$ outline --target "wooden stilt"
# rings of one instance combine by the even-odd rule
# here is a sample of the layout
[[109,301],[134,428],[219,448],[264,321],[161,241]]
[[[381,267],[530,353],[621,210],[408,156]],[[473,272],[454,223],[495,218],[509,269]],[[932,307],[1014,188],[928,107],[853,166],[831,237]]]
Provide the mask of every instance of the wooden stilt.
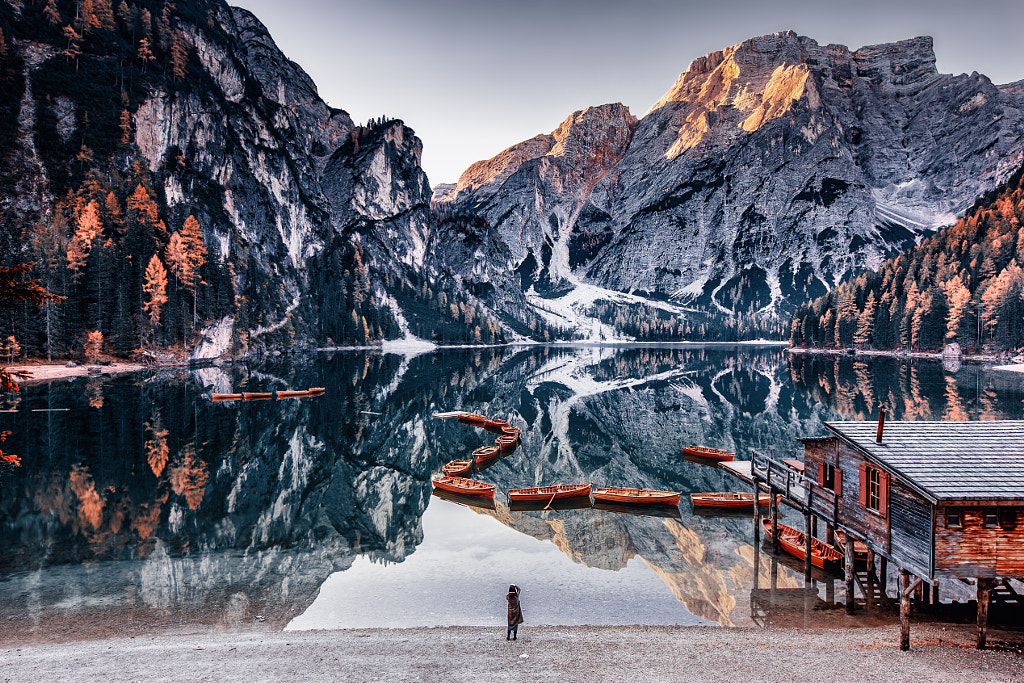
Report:
[[887,579],[888,575],[887,558],[884,556],[880,556],[879,565],[879,583],[880,583],[883,596],[887,596]]
[[825,581],[825,599],[827,603],[831,604],[835,604],[835,579],[830,578]]
[[830,545],[834,544],[834,534],[835,530],[833,525],[827,522],[826,527],[826,535],[825,542]]
[[989,578],[979,578],[977,581],[977,598],[978,610],[977,621],[978,625],[977,644],[977,649],[985,649],[987,636],[987,626],[990,597],[993,584],[993,580]]
[[761,538],[760,507],[756,502],[759,497],[759,478],[755,475],[753,478],[753,488],[755,504],[753,506],[753,548],[754,552],[753,563],[753,586],[754,590],[758,590],[759,576],[759,563],[761,543]]
[[910,647],[910,594],[909,588],[910,576],[906,569],[900,569],[898,587],[900,603],[900,651],[908,651]]
[[937,580],[932,586],[932,603],[933,607],[937,607],[940,603],[939,590],[939,584]]
[[812,577],[812,521],[813,517],[810,512],[804,511],[805,552],[804,565],[804,574],[805,584],[810,584]]
[[774,488],[770,488],[770,513],[772,537],[772,552],[777,555],[780,551],[780,546],[778,530],[778,519],[779,515],[778,504],[778,496]]
[[855,597],[854,593],[855,585],[854,562],[854,538],[848,534],[846,538],[844,563],[845,579],[845,587],[846,613],[853,614],[855,610]]
[[816,516],[812,516],[811,521],[811,536],[817,539],[818,535],[818,520]]

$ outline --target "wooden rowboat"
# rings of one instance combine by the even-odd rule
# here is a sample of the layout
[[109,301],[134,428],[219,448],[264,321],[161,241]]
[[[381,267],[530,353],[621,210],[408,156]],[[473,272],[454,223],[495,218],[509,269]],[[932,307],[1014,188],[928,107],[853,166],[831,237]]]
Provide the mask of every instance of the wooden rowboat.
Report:
[[575,498],[589,497],[592,487],[588,484],[580,485],[558,485],[509,490],[507,494],[510,502],[537,502]]
[[240,393],[236,394],[211,394],[211,400],[216,401],[234,401],[243,399],[243,394]]
[[243,400],[263,400],[270,399],[274,396],[272,392],[243,392],[242,397]]
[[483,424],[482,427],[487,431],[498,434],[502,434],[504,429],[510,426],[509,422],[505,420],[488,418]]
[[501,454],[500,449],[496,446],[487,446],[476,449],[472,452],[473,460],[478,464],[486,462],[495,459]]
[[466,459],[457,459],[450,462],[443,466],[442,473],[445,476],[452,476],[461,477],[469,474],[474,460]]
[[681,494],[677,492],[618,487],[595,487],[593,491],[594,501],[601,501],[626,504],[649,505],[663,505],[678,506]]
[[497,447],[502,455],[508,454],[514,451],[519,443],[519,439],[518,435],[504,435],[495,439],[495,447]]
[[517,427],[509,425],[502,428],[502,435],[513,436],[518,438],[521,434],[521,430]]
[[495,485],[482,482],[462,477],[452,477],[442,476],[432,481],[434,487],[455,494],[489,498],[493,498],[495,490]]
[[263,400],[277,398],[291,398],[313,396],[324,393],[325,389],[321,387],[316,387],[305,390],[286,390],[274,392],[248,392],[237,394],[212,394],[210,398],[214,401],[253,400]]
[[726,451],[703,446],[691,445],[682,447],[682,452],[686,455],[693,457],[721,461],[732,461],[736,455],[732,452]]
[[457,420],[461,423],[476,426],[482,426],[489,419],[483,415],[471,413],[460,413]]
[[[836,568],[842,564],[843,556],[839,551],[818,539],[811,539],[811,564],[822,569]],[[805,559],[805,534],[798,530],[782,524],[778,524],[779,542],[783,551],[801,560]],[[762,522],[767,539],[771,540],[771,521],[766,519]]]
[[[709,507],[725,509],[753,509],[754,493],[703,492],[690,494],[692,507]],[[760,507],[768,506],[770,502],[770,494],[760,494],[757,499]]]
[[[855,563],[866,563],[869,555],[869,547],[861,541],[854,539],[854,557]],[[837,529],[834,533],[834,540],[833,544],[840,554],[845,555],[846,545],[846,539],[845,532]]]

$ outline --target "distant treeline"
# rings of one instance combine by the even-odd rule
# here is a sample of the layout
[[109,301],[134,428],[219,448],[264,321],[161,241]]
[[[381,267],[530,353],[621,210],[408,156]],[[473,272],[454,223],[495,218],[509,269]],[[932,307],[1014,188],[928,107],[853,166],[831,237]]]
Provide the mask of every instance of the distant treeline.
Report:
[[966,348],[989,346],[999,349],[1013,349],[1024,346],[1024,233],[1024,188],[1022,167],[1005,185],[981,198],[962,220],[929,238],[920,245],[888,260],[879,270],[863,272],[795,311],[790,323],[790,341],[793,346],[839,347],[859,346],[880,349],[936,350],[953,341]]

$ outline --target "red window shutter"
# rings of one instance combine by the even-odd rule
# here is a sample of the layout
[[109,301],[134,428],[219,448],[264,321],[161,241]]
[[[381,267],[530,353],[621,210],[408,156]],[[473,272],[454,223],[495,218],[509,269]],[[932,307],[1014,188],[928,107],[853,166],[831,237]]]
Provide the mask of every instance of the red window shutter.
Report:
[[821,487],[825,485],[825,472],[826,466],[824,461],[818,463],[818,483]]
[[835,486],[834,490],[837,496],[842,494],[841,488],[842,472],[837,465],[835,469],[834,478],[835,476]]
[[860,463],[859,468],[859,498],[861,506],[867,507],[868,499],[868,478],[866,465]]
[[888,490],[889,474],[881,471],[879,479],[879,512],[883,517],[887,517]]

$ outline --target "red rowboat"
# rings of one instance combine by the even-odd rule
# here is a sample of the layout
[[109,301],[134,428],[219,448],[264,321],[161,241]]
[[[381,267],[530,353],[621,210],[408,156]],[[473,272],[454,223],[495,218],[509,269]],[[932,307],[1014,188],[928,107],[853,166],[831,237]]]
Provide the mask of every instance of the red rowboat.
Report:
[[211,400],[216,401],[228,401],[243,400],[243,394],[239,393],[237,394],[211,394]]
[[509,422],[505,420],[487,418],[485,422],[481,426],[487,431],[498,434],[502,434],[504,429],[510,426]]
[[442,474],[445,476],[454,477],[461,477],[469,474],[473,463],[473,461],[468,459],[461,459],[451,461],[442,467]]
[[735,453],[703,446],[690,445],[682,447],[682,452],[686,455],[693,457],[708,459],[719,461],[731,461],[735,458]]
[[[862,562],[866,563],[868,558],[869,548],[861,541],[854,539],[854,560],[858,563]],[[846,543],[846,539],[845,532],[837,530],[834,533],[834,545],[839,552],[845,555]]]
[[[694,507],[710,507],[726,509],[753,509],[754,493],[701,492],[691,494],[691,502]],[[770,494],[759,494],[758,501],[760,507],[768,506],[770,502]]]
[[518,435],[510,436],[512,435],[504,435],[495,439],[495,447],[497,447],[502,455],[505,455],[514,451],[518,445],[519,439]]
[[645,505],[670,505],[677,506],[682,495],[677,492],[618,487],[598,487],[593,489],[593,496],[596,501]]
[[477,449],[472,452],[473,458],[477,464],[479,464],[497,458],[500,454],[500,449],[496,446],[488,446],[486,447],[482,447]]
[[539,502],[581,497],[589,497],[592,487],[588,484],[583,485],[558,485],[519,489],[512,489],[508,491],[509,502]]
[[521,430],[517,427],[509,425],[502,428],[502,435],[516,436],[517,438],[521,435]]
[[469,424],[475,426],[482,426],[488,419],[486,416],[472,413],[461,413],[458,418],[459,423]]
[[[787,553],[801,560],[805,559],[805,534],[791,527],[778,523],[779,540],[781,548]],[[811,564],[822,569],[838,567],[843,559],[843,555],[834,548],[817,539],[811,539]],[[771,539],[771,521],[766,519],[762,522],[767,539]]]
[[432,481],[434,487],[451,493],[489,498],[493,498],[495,490],[495,485],[461,477],[450,477],[442,476]]

